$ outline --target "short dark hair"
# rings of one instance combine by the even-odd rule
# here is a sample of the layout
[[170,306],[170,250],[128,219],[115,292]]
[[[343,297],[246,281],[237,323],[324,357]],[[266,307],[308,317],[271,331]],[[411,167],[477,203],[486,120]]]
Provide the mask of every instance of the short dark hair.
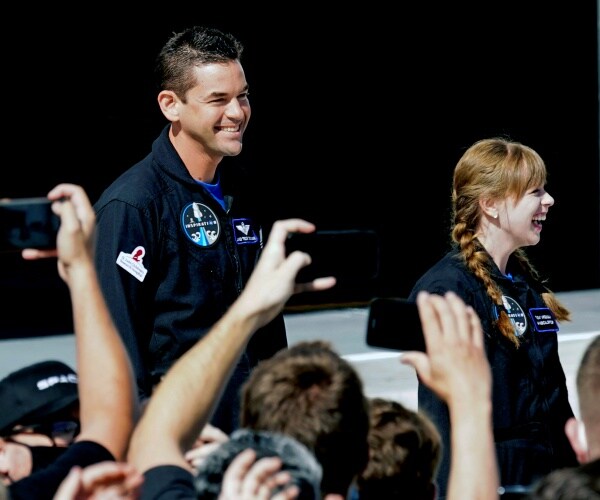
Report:
[[375,397],[370,400],[371,428],[369,434],[370,459],[368,465],[358,478],[356,482],[360,498],[382,500],[388,498],[434,498],[436,474],[441,460],[442,440],[438,430],[433,422],[424,413],[407,408],[398,402],[390,399]]
[[159,90],[170,90],[176,93],[179,98],[184,100],[186,92],[197,83],[192,71],[194,67],[205,64],[216,63],[224,63],[234,60],[240,60],[243,52],[243,44],[231,34],[215,28],[200,26],[193,26],[173,35],[165,44],[157,56],[155,67],[155,73],[156,83]]
[[368,449],[367,438],[369,427],[368,403],[364,393],[362,381],[358,373],[351,364],[334,351],[329,343],[322,341],[300,342],[278,352],[274,356],[259,363],[253,370],[242,388],[241,427],[278,432],[292,436],[309,448],[323,467],[322,494],[335,493],[346,495],[352,482],[365,466],[368,459]]
[[535,483],[526,498],[533,500],[592,500],[600,497],[600,459],[581,465],[554,470]]

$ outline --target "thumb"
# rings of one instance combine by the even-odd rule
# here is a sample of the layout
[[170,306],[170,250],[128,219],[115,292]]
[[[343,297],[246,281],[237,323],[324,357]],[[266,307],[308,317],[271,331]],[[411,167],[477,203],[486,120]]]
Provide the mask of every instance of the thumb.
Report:
[[400,359],[400,363],[411,366],[416,370],[418,376],[425,382],[426,382],[430,379],[431,369],[427,355],[425,353],[414,351],[407,351],[401,355]]

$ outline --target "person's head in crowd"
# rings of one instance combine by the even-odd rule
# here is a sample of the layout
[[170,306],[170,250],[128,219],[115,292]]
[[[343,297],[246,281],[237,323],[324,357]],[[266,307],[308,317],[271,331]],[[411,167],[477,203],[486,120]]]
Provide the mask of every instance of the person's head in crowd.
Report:
[[59,361],[49,360],[28,365],[9,374],[0,381],[0,404],[3,409],[0,415],[0,473],[4,484],[9,484],[28,475],[37,470],[46,466],[63,453],[67,446],[71,444],[79,429],[79,403],[77,374],[71,367]]
[[528,495],[523,497],[528,500],[600,500],[600,458],[593,461],[576,467],[569,467],[555,470],[536,482]]
[[565,431],[580,463],[584,463],[600,458],[600,335],[597,335],[590,343],[585,350],[576,374],[576,382],[579,410],[580,415],[578,419],[574,417],[568,420],[565,426]]
[[393,400],[376,397],[370,399],[370,417],[371,425],[368,438],[370,457],[366,468],[357,478],[356,485],[360,500],[410,499],[417,500],[432,500],[436,498],[435,478],[441,458],[441,436],[432,421],[423,413],[414,411]]
[[267,430],[290,435],[308,447],[315,455],[324,470],[321,488],[323,496],[330,494],[346,498],[352,483],[366,465],[368,458],[367,436],[369,429],[368,402],[364,394],[362,381],[356,370],[333,349],[329,343],[321,341],[299,342],[263,361],[254,369],[242,389],[241,426],[257,430]]
[[315,500],[320,498],[320,486],[322,475],[322,468],[310,450],[294,438],[283,434],[265,431],[255,431],[248,429],[238,429],[232,433],[229,440],[221,444],[205,458],[199,468],[194,481],[198,495],[198,499],[206,500],[219,498],[225,472],[235,457],[244,450],[251,449],[255,451],[257,460],[266,457],[279,457],[282,462],[281,470],[286,471],[292,476],[291,481],[283,486],[296,485],[299,489],[298,500]]

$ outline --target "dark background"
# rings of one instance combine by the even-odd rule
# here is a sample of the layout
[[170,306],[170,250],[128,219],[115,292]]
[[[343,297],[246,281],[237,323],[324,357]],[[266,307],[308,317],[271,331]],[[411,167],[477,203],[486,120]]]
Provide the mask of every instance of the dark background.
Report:
[[[245,45],[243,61],[250,87],[253,114],[241,155],[222,162],[234,168],[239,162],[253,171],[257,199],[267,221],[296,215],[314,221],[320,229],[365,228],[377,230],[381,243],[380,278],[371,282],[293,298],[289,305],[329,306],[361,303],[377,295],[406,295],[419,275],[448,250],[451,177],[453,168],[464,150],[477,139],[502,134],[533,147],[545,159],[549,173],[547,189],[557,200],[545,224],[541,243],[527,252],[555,292],[600,287],[600,203],[598,105],[598,22],[595,2],[435,2],[384,7],[371,2],[330,12],[322,10],[325,4],[291,3],[268,9],[245,5],[166,4],[156,12],[140,7],[101,6],[60,12],[55,5],[24,13],[4,32],[5,181],[0,192],[1,197],[44,196],[58,181],[83,184],[93,201],[116,176],[148,153],[152,141],[166,122],[158,110],[152,79],[153,59],[170,34],[193,24],[207,24],[233,32]],[[4,309],[0,323],[0,337],[71,332],[69,304],[65,285],[56,276],[56,262],[22,262],[18,256],[1,256],[0,264]]]

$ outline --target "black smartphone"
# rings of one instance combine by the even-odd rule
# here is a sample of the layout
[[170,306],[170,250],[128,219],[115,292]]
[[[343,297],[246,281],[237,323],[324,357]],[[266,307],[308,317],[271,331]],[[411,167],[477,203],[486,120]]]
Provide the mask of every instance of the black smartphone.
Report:
[[296,250],[300,250],[309,254],[312,260],[310,264],[299,271],[296,282],[307,282],[319,277],[336,276],[337,285],[368,283],[377,278],[379,274],[380,258],[380,248],[378,235],[376,231],[371,229],[335,229],[333,230],[318,230],[311,233],[290,233],[286,241],[286,250],[288,254]]
[[371,300],[369,307],[366,338],[367,345],[375,347],[401,351],[418,351],[425,352],[426,348],[420,319],[416,302],[409,301],[408,299],[396,297],[378,297]]
[[30,198],[19,198],[0,200],[0,252],[19,252],[25,248],[50,249],[56,248],[56,238],[60,224],[60,219],[51,209],[52,200],[42,197],[34,197]]

